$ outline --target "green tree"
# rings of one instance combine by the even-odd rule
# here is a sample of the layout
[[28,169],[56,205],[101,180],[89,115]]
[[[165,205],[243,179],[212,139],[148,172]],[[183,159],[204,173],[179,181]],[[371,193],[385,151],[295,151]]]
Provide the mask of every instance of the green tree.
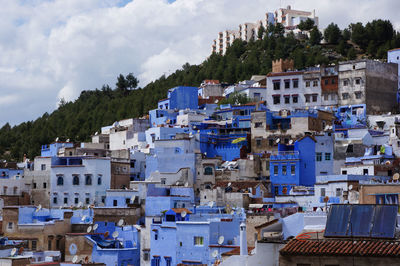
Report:
[[351,33],[351,40],[356,44],[360,46],[360,48],[364,49],[366,48],[368,44],[368,40],[367,38],[368,36],[366,31],[363,25],[359,22],[360,23],[352,24],[350,25]]
[[308,18],[304,21],[302,21],[298,24],[298,28],[302,31],[308,31],[314,28],[315,23],[313,19]]
[[348,50],[347,57],[349,60],[354,60],[358,57],[357,56],[355,49],[352,47]]
[[259,25],[261,26],[259,27],[257,35],[259,40],[262,40],[265,33],[265,29],[263,25]]
[[126,81],[128,84],[128,88],[133,89],[137,88],[139,81],[133,74],[134,73],[129,73],[126,77]]
[[320,43],[322,39],[322,35],[320,31],[319,31],[317,27],[315,27],[311,30],[310,35],[310,44],[315,45],[321,44]]
[[328,25],[324,32],[324,38],[328,43],[333,44],[338,44],[341,38],[342,38],[340,29],[339,28],[336,24],[332,23]]

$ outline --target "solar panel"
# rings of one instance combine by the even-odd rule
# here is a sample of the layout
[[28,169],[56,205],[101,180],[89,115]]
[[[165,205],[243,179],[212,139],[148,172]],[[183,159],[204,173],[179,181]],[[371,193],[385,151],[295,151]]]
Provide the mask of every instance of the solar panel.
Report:
[[326,225],[325,234],[325,236],[332,236],[330,237],[339,236],[344,236],[346,235],[349,217],[350,215],[351,205],[331,205],[330,211],[328,217]]
[[398,205],[381,205],[365,204],[345,205],[335,204],[331,206],[326,225],[324,237],[361,237],[384,238],[394,238],[396,224]]
[[396,205],[377,205],[375,208],[375,212],[371,234],[371,237],[384,238],[394,238],[398,208]]

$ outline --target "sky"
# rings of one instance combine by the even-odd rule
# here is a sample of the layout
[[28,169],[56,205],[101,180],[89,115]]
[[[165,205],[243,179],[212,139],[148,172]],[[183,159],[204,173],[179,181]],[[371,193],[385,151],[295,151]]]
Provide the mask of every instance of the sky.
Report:
[[125,75],[131,72],[139,78],[141,87],[164,74],[170,74],[187,62],[194,64],[200,63],[210,54],[212,41],[220,31],[227,29],[236,29],[240,23],[256,21],[263,18],[266,12],[274,12],[277,8],[291,5],[292,9],[311,10],[315,9],[322,28],[334,21],[342,28],[353,22],[366,22],[379,18],[391,20],[396,29],[400,30],[400,17],[396,16],[400,8],[400,1],[396,0],[318,0],[182,0],[14,0],[0,0],[0,110],[0,126],[8,122],[13,125],[39,117],[45,112],[53,112],[61,98],[71,101],[77,98],[82,90],[100,88],[104,83],[115,87],[116,77],[121,73]]

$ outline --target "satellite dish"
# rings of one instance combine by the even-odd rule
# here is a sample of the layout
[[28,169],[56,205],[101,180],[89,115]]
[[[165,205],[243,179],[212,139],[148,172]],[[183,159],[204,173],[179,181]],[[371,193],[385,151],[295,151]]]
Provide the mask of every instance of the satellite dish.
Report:
[[77,247],[75,243],[71,243],[69,247],[69,251],[71,255],[75,255],[77,251]]
[[277,138],[275,142],[278,143],[280,142],[280,138],[278,138],[278,140]]
[[62,208],[61,204],[59,207],[60,211]]
[[181,217],[184,217],[182,218],[186,217],[187,214],[186,211],[182,211],[181,213]]
[[393,180],[399,180],[400,176],[400,174],[399,173],[395,173],[393,176]]
[[327,196],[325,197],[324,197],[323,201],[326,203],[330,202],[329,201],[329,197]]
[[66,141],[66,142],[70,142],[70,141],[69,137]]
[[122,226],[124,224],[124,220],[122,219],[120,219],[117,224],[118,226]]
[[55,142],[58,142],[59,141],[59,137],[56,137]]
[[11,256],[14,256],[16,254],[17,250],[18,249],[14,248],[11,250]]
[[130,200],[131,200],[132,203],[134,203],[136,197],[137,196],[133,195]]
[[230,187],[231,186],[231,182],[229,182],[227,186]]
[[221,245],[223,244],[224,240],[224,236],[219,236],[218,240],[218,244]]
[[234,210],[231,210],[230,214],[233,215],[234,215]]
[[74,264],[77,263],[78,259],[78,257],[79,256],[75,255],[72,260],[72,264],[73,262]]
[[218,255],[218,250],[214,250],[212,253],[212,257],[216,258]]
[[136,224],[134,226],[138,231],[141,230],[141,226]]
[[211,209],[214,205],[214,202],[212,201],[211,200],[208,204],[208,205]]
[[109,231],[107,231],[104,233],[104,237],[107,238],[109,235]]
[[95,132],[95,135],[98,135],[98,132]]
[[98,227],[98,224],[94,224],[93,229],[94,232]]
[[85,221],[85,220],[87,216],[85,215],[83,215],[81,219],[81,221]]
[[189,185],[187,181],[185,184],[185,187],[188,187]]
[[292,143],[293,145],[293,140],[292,139],[290,140],[289,141],[290,146]]
[[39,212],[42,208],[42,206],[43,205],[39,204],[35,211],[35,212]]
[[118,237],[119,234],[118,231],[114,231],[112,234],[112,236],[114,239]]
[[324,129],[325,131],[329,130],[329,125],[326,125]]
[[18,251],[18,254],[21,255],[22,255],[22,254],[24,250],[24,248],[25,247],[21,246]]
[[87,233],[90,233],[92,230],[92,226],[89,226],[87,229]]
[[84,259],[84,262],[87,264],[89,261],[89,257],[87,255]]
[[353,185],[349,185],[348,189],[351,190],[353,189]]
[[79,208],[81,208],[83,204],[81,201],[80,201],[77,206]]

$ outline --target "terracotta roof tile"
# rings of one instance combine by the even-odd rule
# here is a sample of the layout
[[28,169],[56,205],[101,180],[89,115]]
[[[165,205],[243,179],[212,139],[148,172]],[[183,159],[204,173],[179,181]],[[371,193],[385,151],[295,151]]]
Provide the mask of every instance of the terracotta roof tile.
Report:
[[316,240],[303,240],[293,239],[286,244],[285,247],[280,250],[281,255],[301,255],[308,256],[312,255],[335,256],[341,255],[342,256],[366,256],[364,257],[379,256],[400,257],[400,241],[386,240],[378,239],[380,240],[346,240],[342,239]]

